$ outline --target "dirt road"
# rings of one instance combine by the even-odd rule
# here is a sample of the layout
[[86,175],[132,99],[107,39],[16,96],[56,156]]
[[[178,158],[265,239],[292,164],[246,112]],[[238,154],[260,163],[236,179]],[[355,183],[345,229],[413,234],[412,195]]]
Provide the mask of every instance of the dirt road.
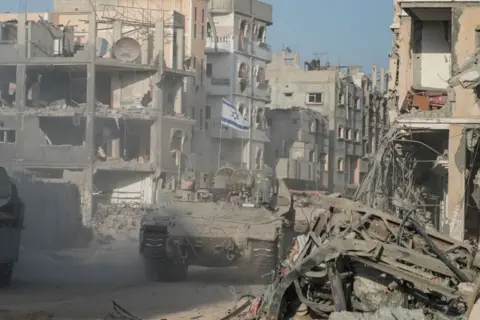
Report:
[[[135,255],[130,255],[124,248],[120,250],[98,251],[94,254],[90,251],[69,252],[68,256],[24,253],[22,261],[17,267],[14,282],[10,288],[0,291],[0,319],[5,319],[6,314],[19,315],[28,312],[44,312],[53,314],[61,319],[103,319],[109,312],[113,312],[112,299],[131,313],[143,319],[159,320],[164,319],[172,320],[189,319],[218,319],[234,306],[234,293],[257,293],[262,290],[262,285],[250,285],[242,282],[236,269],[215,269],[191,268],[188,281],[181,283],[149,283],[144,280],[142,269]],[[82,260],[80,265],[76,260]]]

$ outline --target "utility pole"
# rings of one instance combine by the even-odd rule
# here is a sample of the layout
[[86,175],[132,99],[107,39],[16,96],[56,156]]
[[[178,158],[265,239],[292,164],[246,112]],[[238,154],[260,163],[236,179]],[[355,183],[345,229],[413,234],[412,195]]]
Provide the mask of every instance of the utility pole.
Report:
[[254,74],[253,70],[254,68],[253,63],[254,61],[253,56],[254,52],[253,47],[254,39],[254,27],[253,4],[253,0],[250,0],[250,15],[251,19],[250,24],[250,48],[249,52],[250,60],[250,66],[249,70],[250,74],[250,85],[251,91],[250,89],[249,106],[249,117],[250,121],[249,125],[248,146],[248,158],[247,167],[250,171],[253,169],[252,162],[252,153],[253,125],[253,106],[254,84]]

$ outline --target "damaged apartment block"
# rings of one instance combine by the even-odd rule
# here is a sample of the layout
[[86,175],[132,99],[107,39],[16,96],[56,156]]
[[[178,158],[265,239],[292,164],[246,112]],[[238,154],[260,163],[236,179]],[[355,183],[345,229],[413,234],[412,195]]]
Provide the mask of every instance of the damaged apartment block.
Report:
[[390,55],[389,103],[391,119],[396,123],[383,138],[374,162],[374,168],[366,178],[366,182],[357,195],[357,199],[363,199],[367,204],[395,212],[401,216],[414,214],[425,223],[458,239],[472,239],[478,242],[480,219],[478,188],[480,162],[478,141],[480,120],[479,95],[480,73],[478,63],[480,40],[478,17],[480,13],[480,4],[466,1],[405,1],[397,0],[394,5],[395,13],[391,28],[393,32],[393,49]]
[[83,226],[90,226],[96,205],[100,203],[138,202],[151,203],[155,201],[155,187],[162,174],[177,174],[178,151],[189,158],[192,127],[195,121],[183,116],[184,78],[194,74],[184,69],[184,16],[174,11],[147,10],[142,8],[114,6],[100,6],[95,13],[55,13],[46,19],[27,21],[25,14],[19,14],[17,20],[1,22],[0,66],[2,73],[0,84],[1,95],[0,122],[0,160],[6,167],[33,171],[40,178],[58,178],[77,182],[81,196]]

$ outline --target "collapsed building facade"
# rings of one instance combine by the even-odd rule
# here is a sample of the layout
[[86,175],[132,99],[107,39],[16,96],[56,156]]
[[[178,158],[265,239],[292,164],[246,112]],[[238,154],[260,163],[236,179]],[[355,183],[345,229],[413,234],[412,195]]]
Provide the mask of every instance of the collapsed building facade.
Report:
[[478,142],[478,74],[476,67],[479,42],[477,19],[480,9],[480,3],[469,1],[394,1],[394,20],[391,26],[393,33],[393,50],[390,56],[389,103],[391,119],[395,119],[397,126],[388,133],[377,156],[378,176],[371,180],[372,186],[367,197],[366,188],[360,196],[369,204],[385,208],[389,207],[391,211],[422,211],[425,219],[437,229],[458,239],[478,238],[479,214],[477,203],[477,176],[480,160],[477,156]]
[[272,101],[269,105],[268,121],[272,135],[269,160],[277,170],[277,175],[296,181],[300,184],[314,186],[318,190],[325,190],[344,193],[356,189],[369,167],[368,155],[374,152],[388,122],[385,95],[386,80],[384,70],[374,67],[370,78],[357,66],[338,66],[323,64],[318,60],[306,61],[304,69],[300,64],[299,54],[283,50],[274,56],[267,69],[272,87]]
[[[0,151],[2,164],[12,170],[29,170],[39,178],[68,180],[77,183],[81,200],[81,219],[85,227],[91,224],[96,205],[102,202],[138,201],[146,204],[154,202],[156,186],[170,176],[176,176],[183,162],[179,153],[188,155],[191,151],[191,138],[194,121],[182,115],[182,98],[173,99],[183,94],[184,78],[194,74],[184,68],[184,34],[185,18],[179,12],[105,6],[101,19],[93,12],[83,13],[85,29],[82,39],[75,38],[75,27],[58,24],[59,15],[53,16],[50,22],[41,17],[36,20],[27,20],[26,14],[19,14],[15,19],[1,22],[2,36],[0,66],[2,73],[1,79],[2,105],[0,112],[1,136]],[[106,29],[112,38],[107,38]]]

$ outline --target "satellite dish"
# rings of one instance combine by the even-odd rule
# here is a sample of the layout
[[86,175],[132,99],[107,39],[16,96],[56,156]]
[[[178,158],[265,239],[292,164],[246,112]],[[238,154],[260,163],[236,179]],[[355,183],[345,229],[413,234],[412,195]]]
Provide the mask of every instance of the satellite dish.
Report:
[[223,167],[219,169],[215,175],[215,176],[230,177],[233,173],[234,171],[235,170],[229,167]]
[[135,39],[127,37],[124,37],[115,42],[112,48],[112,53],[115,58],[123,62],[132,62],[140,56],[141,52],[141,47],[139,43]]
[[250,170],[244,169],[238,169],[232,174],[231,179],[234,184],[243,184],[247,186],[248,187],[252,186],[254,181],[254,178]]
[[98,57],[100,58],[105,56],[109,49],[109,42],[104,38],[98,37],[96,40],[96,57]]

